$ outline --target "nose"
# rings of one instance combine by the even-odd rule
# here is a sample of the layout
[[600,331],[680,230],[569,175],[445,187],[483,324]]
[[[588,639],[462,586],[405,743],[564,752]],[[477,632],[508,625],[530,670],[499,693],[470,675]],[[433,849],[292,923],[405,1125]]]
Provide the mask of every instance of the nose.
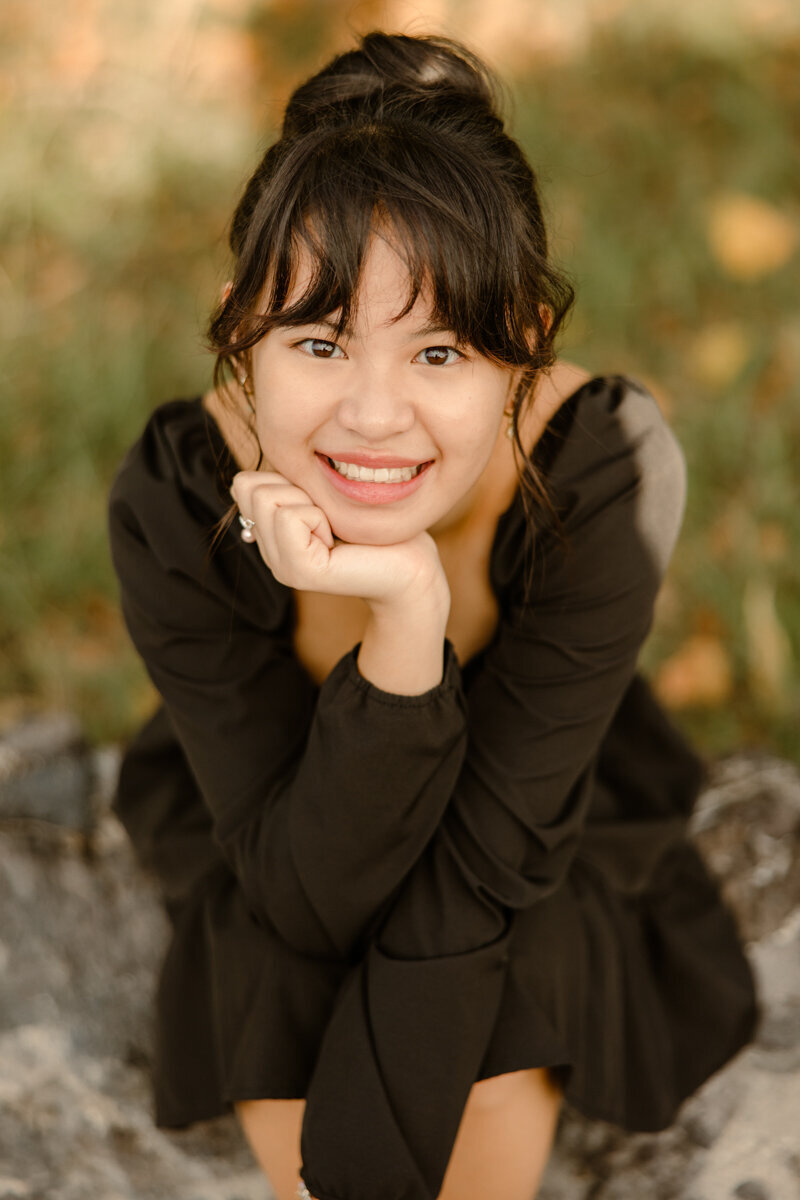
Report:
[[338,418],[343,427],[366,442],[386,444],[393,435],[407,432],[415,424],[415,408],[409,394],[407,382],[403,385],[396,379],[396,374],[386,370],[371,369],[365,370],[348,380],[347,391],[340,400],[338,408]]

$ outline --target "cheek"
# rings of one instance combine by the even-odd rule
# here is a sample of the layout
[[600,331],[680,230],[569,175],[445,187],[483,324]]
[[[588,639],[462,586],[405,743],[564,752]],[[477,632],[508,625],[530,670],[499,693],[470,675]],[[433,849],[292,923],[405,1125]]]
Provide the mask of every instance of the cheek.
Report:
[[497,404],[493,396],[483,396],[464,406],[463,410],[449,421],[448,435],[442,445],[448,445],[465,461],[488,460],[494,446],[503,416],[503,403]]
[[498,431],[504,411],[510,401],[509,380],[505,373],[500,374],[487,364],[481,364],[473,373],[468,385],[462,394],[456,408],[450,415],[466,440],[482,441]]
[[257,420],[259,431],[281,441],[285,449],[291,449],[292,444],[299,446],[312,435],[320,420],[320,402],[306,387],[302,387],[292,372],[277,369],[263,372],[257,378]]

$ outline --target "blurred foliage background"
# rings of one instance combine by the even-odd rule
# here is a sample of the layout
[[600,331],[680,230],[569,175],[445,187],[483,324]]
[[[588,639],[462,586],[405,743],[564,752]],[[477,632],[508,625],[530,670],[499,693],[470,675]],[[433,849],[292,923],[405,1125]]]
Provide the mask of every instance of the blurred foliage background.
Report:
[[227,274],[226,227],[240,189],[273,134],[290,87],[367,29],[448,33],[470,42],[510,83],[510,118],[543,183],[556,255],[578,284],[579,301],[561,352],[595,372],[630,372],[651,386],[687,453],[690,487],[687,515],[641,664],[677,720],[709,756],[759,746],[799,761],[800,546],[800,291],[797,285],[800,232],[800,10],[793,0],[506,0],[501,6],[462,0],[351,4],[330,0],[79,0],[58,7],[43,0],[6,0],[0,10],[0,116],[3,150],[0,219],[0,344],[3,356],[0,407],[0,717],[34,706],[62,705],[79,713],[93,739],[125,739],[151,710],[156,697],[123,629],[106,541],[105,500],[115,467],[157,403],[206,390],[212,363],[203,343],[203,326]]

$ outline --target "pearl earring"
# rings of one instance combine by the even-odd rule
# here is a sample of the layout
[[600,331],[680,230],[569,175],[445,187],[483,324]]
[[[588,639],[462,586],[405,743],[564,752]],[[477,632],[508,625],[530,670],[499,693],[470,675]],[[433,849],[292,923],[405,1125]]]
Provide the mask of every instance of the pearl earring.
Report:
[[249,518],[245,518],[242,514],[239,514],[239,521],[242,527],[240,534],[242,541],[252,544],[256,539],[256,535],[254,532],[255,521]]

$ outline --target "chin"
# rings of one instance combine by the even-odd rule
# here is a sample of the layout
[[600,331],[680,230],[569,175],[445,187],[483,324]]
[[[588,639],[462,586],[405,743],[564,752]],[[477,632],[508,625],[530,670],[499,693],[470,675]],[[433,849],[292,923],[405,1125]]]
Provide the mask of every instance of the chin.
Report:
[[336,538],[344,542],[360,545],[392,545],[409,540],[425,530],[428,526],[420,526],[416,523],[385,520],[343,518],[339,521],[330,521],[332,531]]

